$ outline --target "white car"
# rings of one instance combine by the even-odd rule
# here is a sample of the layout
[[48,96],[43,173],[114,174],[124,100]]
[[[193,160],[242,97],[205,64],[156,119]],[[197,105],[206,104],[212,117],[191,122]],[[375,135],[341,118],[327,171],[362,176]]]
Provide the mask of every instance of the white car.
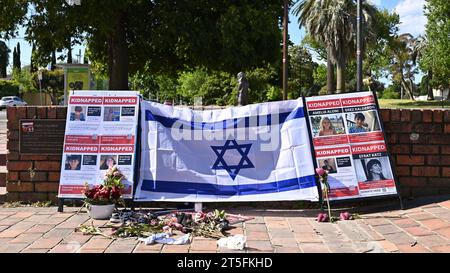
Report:
[[16,96],[8,96],[6,97],[2,97],[2,99],[0,101],[0,109],[3,109],[9,106],[25,106],[28,104],[20,98]]

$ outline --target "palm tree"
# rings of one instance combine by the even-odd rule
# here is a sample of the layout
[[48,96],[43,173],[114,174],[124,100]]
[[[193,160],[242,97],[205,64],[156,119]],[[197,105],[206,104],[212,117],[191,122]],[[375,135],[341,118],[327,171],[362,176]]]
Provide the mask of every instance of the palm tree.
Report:
[[[298,21],[315,40],[326,45],[327,51],[327,84],[329,92],[335,90],[329,90],[332,86],[330,83],[333,74],[330,71],[331,62],[336,64],[337,79],[336,92],[340,93],[345,91],[345,76],[346,62],[350,56],[350,52],[355,50],[356,16],[356,5],[353,0],[301,0],[294,9],[294,14],[299,17]],[[366,29],[369,29],[377,11],[376,7],[364,1],[362,4],[363,19],[366,24]]]

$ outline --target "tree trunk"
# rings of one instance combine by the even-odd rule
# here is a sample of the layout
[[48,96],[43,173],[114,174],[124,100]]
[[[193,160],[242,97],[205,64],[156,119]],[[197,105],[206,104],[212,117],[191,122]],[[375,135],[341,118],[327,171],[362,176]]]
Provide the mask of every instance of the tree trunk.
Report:
[[51,62],[50,70],[53,71],[55,70],[56,66],[56,53],[53,49],[52,53]]
[[327,49],[327,86],[328,94],[332,94],[335,93],[336,89],[335,84],[334,69],[334,65],[331,59],[331,49],[329,46]]
[[126,42],[126,38],[125,23],[126,15],[122,10],[118,15],[116,21],[115,31],[110,39],[109,48],[109,59],[108,63],[110,67],[108,69],[110,73],[109,76],[109,90],[128,90],[128,64],[129,60],[128,55],[128,48]]
[[426,83],[427,92],[428,96],[427,95],[427,100],[434,100],[433,88],[431,87],[430,86],[430,82],[432,79],[432,70],[430,70],[429,72],[428,70],[428,75]]
[[69,42],[68,49],[67,63],[71,63],[69,64],[73,63],[72,56],[72,50],[71,45]]
[[412,90],[412,86],[402,77],[401,79],[401,83],[403,87],[403,89],[407,91],[410,97],[410,99],[414,101],[415,100],[414,95]]
[[32,48],[30,60],[30,73],[33,73],[37,71],[37,68],[34,61],[34,56],[33,58],[35,51],[35,46],[33,42]]
[[338,60],[337,65],[337,80],[336,93],[341,93],[345,92],[345,61],[341,60]]

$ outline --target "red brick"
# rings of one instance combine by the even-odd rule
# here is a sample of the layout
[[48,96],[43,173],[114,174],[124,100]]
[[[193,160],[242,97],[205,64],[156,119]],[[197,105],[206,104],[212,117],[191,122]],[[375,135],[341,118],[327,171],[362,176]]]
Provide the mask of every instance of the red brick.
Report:
[[400,121],[400,110],[398,109],[391,109],[391,114],[390,121]]
[[444,122],[450,122],[450,112],[449,110],[445,110],[444,113]]
[[33,202],[42,201],[48,201],[48,194],[46,193],[28,192],[21,192],[20,191],[18,200],[23,201]]
[[444,131],[446,134],[450,133],[450,124],[445,124],[445,128]]
[[435,219],[429,219],[420,221],[422,224],[431,230],[436,230],[444,228],[450,228],[450,223],[447,222],[437,218],[433,218]]
[[437,232],[448,239],[450,239],[450,228],[442,228],[444,229],[439,229],[435,232]]
[[25,182],[32,181],[46,181],[47,179],[47,173],[45,172],[36,172],[32,173],[28,171],[26,172],[20,172],[20,174],[19,176],[21,181],[27,181]]
[[19,160],[19,152],[17,151],[8,151],[7,155],[7,159],[8,161],[12,161]]
[[411,119],[411,111],[408,109],[402,109],[401,112],[401,121],[404,122],[409,122]]
[[423,119],[422,117],[423,122],[432,122],[433,112],[430,110],[426,110],[428,109],[424,110],[423,109],[422,113]]
[[403,144],[404,143],[414,143],[412,144],[428,143],[428,138],[429,136],[425,134],[418,134],[418,138],[413,140],[411,139],[412,135],[413,134],[400,134],[399,136],[399,140],[398,142]]
[[438,123],[443,122],[443,111],[441,110],[433,110],[433,120],[436,124],[437,121]]
[[60,170],[61,166],[61,162],[53,161],[37,161],[36,163],[35,161],[35,166],[36,170],[43,170],[56,171]]
[[415,197],[427,196],[436,195],[440,194],[440,189],[436,188],[426,187],[419,187],[415,188],[411,188],[411,195]]
[[441,154],[450,154],[450,145],[442,145],[441,148]]
[[37,114],[36,107],[32,106],[28,106],[26,112],[27,110],[27,117],[28,119],[32,119],[36,118]]
[[389,122],[390,120],[390,109],[380,109],[381,113],[381,116],[382,122]]
[[402,133],[410,133],[412,130],[412,125],[409,123],[393,122],[389,122],[391,123],[387,123],[385,127],[386,132],[391,133],[389,132]]
[[422,111],[420,110],[412,110],[411,116],[411,120],[414,122],[421,122],[422,120]]
[[12,140],[19,140],[19,131],[17,130],[8,130],[7,134],[7,138],[9,141]]
[[48,172],[48,181],[59,181],[60,179],[60,172]]
[[394,144],[398,142],[398,135],[393,133],[389,133],[388,135],[387,133],[387,143],[390,144]]
[[442,176],[446,177],[450,177],[450,167],[443,167],[442,172]]
[[28,182],[8,182],[7,185],[7,191],[10,192],[33,192],[34,190],[34,183]]
[[450,134],[438,134],[436,135],[430,135],[428,140],[428,144],[446,144],[450,143]]
[[8,107],[6,110],[7,115],[7,119],[10,120],[17,120],[16,114],[17,110],[17,108],[15,107]]
[[429,145],[414,145],[412,146],[413,150],[413,154],[439,154],[439,146]]
[[400,176],[409,176],[410,174],[410,167],[408,166],[400,166],[395,168],[396,172],[397,175]]
[[7,169],[13,171],[18,171],[27,170],[33,167],[33,163],[29,161],[8,161],[7,165]]
[[52,105],[52,107],[48,107],[47,110],[47,118],[50,119],[56,119],[57,115],[57,111],[55,106],[54,108]]
[[403,229],[411,235],[414,236],[422,236],[433,235],[433,233],[427,229],[426,229],[422,227],[406,227]]
[[[60,155],[48,155],[47,157],[49,161],[61,161],[62,156]],[[62,153],[62,150],[61,151]]]
[[410,152],[410,146],[406,144],[398,144],[396,145],[391,145],[390,148],[390,152],[393,154],[409,154]]
[[19,180],[19,172],[13,171],[8,171],[7,178],[8,181],[15,181]]
[[21,160],[28,160],[32,161],[37,160],[47,160],[47,156],[45,155],[22,155],[20,156]]
[[429,167],[412,167],[412,170],[411,175],[414,176],[439,176],[439,167],[431,167],[427,166]]
[[448,187],[450,186],[450,179],[443,177],[432,177],[428,178],[428,185],[431,187],[437,187],[441,188]]
[[400,177],[400,183],[402,186],[417,187],[423,187],[427,185],[427,179],[424,177]]
[[11,151],[19,151],[19,141],[8,141],[7,144],[7,149]]
[[447,246],[436,246],[431,248],[433,252],[442,253],[450,253],[450,245],[445,245]]
[[67,111],[67,107],[57,107],[57,117],[55,118],[60,119],[66,119]]
[[38,192],[58,192],[59,183],[51,182],[37,182],[39,183],[35,183],[35,191]]
[[436,156],[431,155],[427,157],[427,164],[433,166],[439,166],[446,165],[450,165],[450,156],[446,155]]
[[423,123],[419,123],[421,124],[416,124],[414,127],[414,131],[418,133],[428,133],[426,134],[435,133],[442,133],[443,131],[443,125],[441,124]]
[[398,247],[398,248],[401,253],[426,253],[431,252],[423,246],[419,244],[412,245],[410,244],[400,244],[396,246]]
[[397,164],[400,165],[424,165],[425,161],[424,156],[413,156],[401,155],[397,155]]
[[45,106],[41,106],[37,107],[37,115],[39,119],[46,119],[47,117],[47,107]]

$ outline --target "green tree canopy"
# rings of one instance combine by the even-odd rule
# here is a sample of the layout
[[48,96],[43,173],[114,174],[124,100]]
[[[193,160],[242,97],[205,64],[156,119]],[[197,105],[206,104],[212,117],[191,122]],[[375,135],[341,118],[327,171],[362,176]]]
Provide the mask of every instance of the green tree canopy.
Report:
[[450,2],[446,0],[427,0],[425,4],[425,14],[428,20],[426,27],[427,44],[419,61],[421,69],[430,72],[429,84],[434,88],[441,89],[450,88],[450,6]]

